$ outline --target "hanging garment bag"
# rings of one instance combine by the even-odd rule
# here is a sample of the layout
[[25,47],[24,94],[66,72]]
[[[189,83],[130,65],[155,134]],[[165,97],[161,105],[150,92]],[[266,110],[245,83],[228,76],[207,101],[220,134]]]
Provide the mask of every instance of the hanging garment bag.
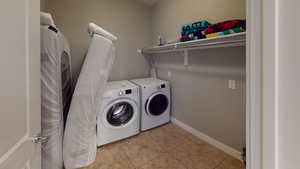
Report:
[[[42,136],[48,137],[48,141],[42,144],[42,169],[63,169],[63,156],[62,149],[63,151],[62,143],[63,145],[64,123],[64,113],[63,111],[67,112],[67,103],[69,102],[71,93],[71,89],[63,92],[63,88],[71,88],[71,75],[70,55],[70,51],[69,46],[66,40],[62,34],[58,29],[53,26],[45,24],[41,26],[41,101],[42,131]],[[62,67],[66,70],[70,70],[63,73]]]

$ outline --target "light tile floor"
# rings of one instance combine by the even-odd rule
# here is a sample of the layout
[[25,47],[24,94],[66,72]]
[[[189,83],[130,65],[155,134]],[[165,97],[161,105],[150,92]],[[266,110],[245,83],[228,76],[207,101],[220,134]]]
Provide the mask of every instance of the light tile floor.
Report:
[[215,148],[178,127],[173,124],[169,124],[164,126],[148,131],[122,141],[104,146],[98,149],[96,162],[89,166],[82,169],[244,169],[242,162],[234,158]]

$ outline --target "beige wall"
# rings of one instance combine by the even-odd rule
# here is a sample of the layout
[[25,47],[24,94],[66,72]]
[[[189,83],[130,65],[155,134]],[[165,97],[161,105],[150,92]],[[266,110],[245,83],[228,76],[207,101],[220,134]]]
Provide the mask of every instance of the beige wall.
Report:
[[[173,106],[173,116],[177,119],[205,134],[216,139],[221,142],[230,146],[239,151],[246,145],[245,140],[246,135],[245,126],[245,47],[230,48],[202,50],[190,53],[190,65],[189,70],[183,67],[183,56],[166,55],[162,57],[157,57],[158,72],[158,76],[163,79],[170,80],[173,88],[172,92]],[[245,0],[229,0],[225,1],[213,0],[162,0],[154,7],[152,17],[153,35],[152,39],[155,44],[158,35],[161,35],[168,40],[173,40],[179,37],[182,24],[191,23],[203,19],[213,22],[236,18],[245,18]],[[228,89],[228,80],[236,80],[239,84],[237,90]],[[172,76],[168,77],[168,72],[171,72]]]
[[46,4],[46,0],[40,0],[40,7],[41,11],[44,11],[46,6],[45,2]]
[[148,76],[148,65],[145,59],[137,53],[137,49],[149,45],[151,42],[151,30],[149,21],[151,13],[150,9],[141,3],[133,0],[52,0],[48,0],[46,5],[47,11],[53,14],[56,25],[61,29],[71,44],[72,55],[72,59],[75,77],[78,77],[84,58],[84,56],[89,45],[89,38],[87,32],[87,26],[89,22],[94,22],[116,35],[119,38],[116,45],[117,50],[117,54],[110,80],[118,80],[131,78]]
[[278,169],[294,169],[299,168],[300,154],[300,144],[299,123],[300,115],[299,110],[300,96],[300,92],[299,88],[300,84],[300,79],[299,75],[300,69],[299,65],[300,61],[299,52],[299,44],[298,40],[300,36],[295,34],[289,30],[293,29],[300,30],[300,22],[294,22],[294,20],[298,20],[298,16],[300,16],[299,5],[300,7],[300,1],[288,0],[279,0],[278,3],[279,8],[277,12],[281,15],[276,15],[276,22],[278,21],[278,31],[274,34],[278,48],[274,49],[276,52],[276,69],[278,74],[275,74],[277,83],[275,91],[276,101],[277,104],[275,109],[276,113],[275,121],[277,132],[276,141],[278,161],[276,159]]

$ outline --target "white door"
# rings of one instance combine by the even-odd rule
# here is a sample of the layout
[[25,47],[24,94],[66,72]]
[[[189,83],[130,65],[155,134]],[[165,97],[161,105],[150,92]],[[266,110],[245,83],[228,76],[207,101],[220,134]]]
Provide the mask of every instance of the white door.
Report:
[[40,151],[40,145],[32,143],[31,138],[40,132],[41,121],[40,116],[40,46],[40,31],[39,16],[40,4],[39,0],[0,0],[0,88],[0,169],[40,169],[41,158]]

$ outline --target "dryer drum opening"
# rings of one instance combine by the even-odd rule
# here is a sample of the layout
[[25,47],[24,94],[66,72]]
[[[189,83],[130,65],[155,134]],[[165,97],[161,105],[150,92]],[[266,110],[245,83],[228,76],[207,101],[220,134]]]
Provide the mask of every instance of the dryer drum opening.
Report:
[[161,94],[158,94],[148,100],[146,106],[146,112],[147,112],[155,116],[159,116],[163,114],[167,109],[169,105],[169,103],[168,99],[165,95]]
[[121,102],[114,105],[110,108],[107,114],[107,119],[108,123],[114,126],[121,126],[126,124],[132,119],[134,114],[134,110],[133,106],[129,103],[125,102]]

